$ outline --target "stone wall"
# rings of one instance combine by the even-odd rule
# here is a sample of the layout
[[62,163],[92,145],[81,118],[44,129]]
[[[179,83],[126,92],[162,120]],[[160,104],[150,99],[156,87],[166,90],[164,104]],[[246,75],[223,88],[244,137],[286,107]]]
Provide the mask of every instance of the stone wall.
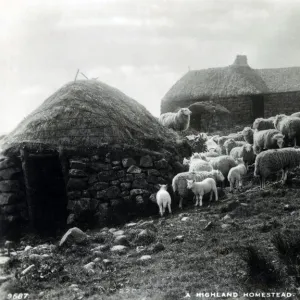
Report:
[[300,110],[300,92],[287,92],[289,93],[284,93],[270,94],[264,95],[265,119],[272,116],[274,116],[277,114],[291,114],[295,112],[299,112]]
[[0,161],[0,237],[3,237],[4,234],[12,237],[15,237],[10,235],[20,234],[21,227],[24,222],[28,221],[28,213],[26,201],[25,197],[25,193],[23,175],[20,160],[16,159],[6,158],[2,158]]
[[[122,152],[110,154],[109,152],[103,155],[97,155],[90,157],[78,157],[74,156],[69,158],[69,167],[67,189],[68,193],[68,209],[70,213],[68,220],[69,225],[81,221],[91,221],[94,226],[98,226],[105,225],[109,223],[122,223],[137,215],[141,216],[159,213],[155,198],[155,194],[159,188],[158,184],[172,183],[173,176],[182,170],[182,166],[179,162],[179,157],[171,156],[167,158],[162,155],[154,154],[137,154]],[[171,193],[171,184],[169,187]]]

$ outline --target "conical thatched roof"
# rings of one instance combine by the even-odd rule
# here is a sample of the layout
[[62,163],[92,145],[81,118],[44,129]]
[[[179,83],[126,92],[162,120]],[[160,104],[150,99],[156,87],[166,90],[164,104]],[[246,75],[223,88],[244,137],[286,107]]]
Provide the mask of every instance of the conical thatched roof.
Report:
[[175,136],[171,131],[160,125],[156,119],[140,104],[123,93],[116,89],[98,81],[94,80],[86,80],[68,83],[47,99],[25,119],[9,134],[5,137],[2,146],[4,152],[12,149],[17,152],[22,145],[32,146],[45,145],[54,148],[60,146],[64,146],[73,149],[78,147],[91,148],[97,148],[104,144],[115,145],[126,145],[138,147],[150,147],[152,144],[159,145],[163,148],[163,144],[173,144]]
[[199,100],[204,98],[209,99],[219,97],[223,98],[244,95],[248,95],[263,94],[275,92],[300,91],[300,68],[263,69],[259,70],[253,69],[248,65],[246,56],[238,56],[232,65],[226,67],[214,68],[200,70],[190,71],[183,76],[180,80],[176,82],[166,94],[162,100],[162,112],[170,111],[174,105],[170,105],[170,103],[187,101],[190,105],[192,100]]

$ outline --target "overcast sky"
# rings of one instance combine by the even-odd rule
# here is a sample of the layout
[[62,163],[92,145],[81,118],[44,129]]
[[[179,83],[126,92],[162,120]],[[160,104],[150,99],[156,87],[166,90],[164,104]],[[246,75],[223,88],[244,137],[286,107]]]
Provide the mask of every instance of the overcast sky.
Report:
[[27,115],[60,87],[74,78],[78,68],[90,78],[94,77],[121,90],[141,103],[154,115],[159,116],[161,98],[178,79],[188,71],[188,65],[193,69],[198,69],[230,65],[237,54],[246,54],[252,68],[267,68],[291,66],[300,66],[300,0],[251,0],[77,0],[0,0],[0,133],[9,132]]

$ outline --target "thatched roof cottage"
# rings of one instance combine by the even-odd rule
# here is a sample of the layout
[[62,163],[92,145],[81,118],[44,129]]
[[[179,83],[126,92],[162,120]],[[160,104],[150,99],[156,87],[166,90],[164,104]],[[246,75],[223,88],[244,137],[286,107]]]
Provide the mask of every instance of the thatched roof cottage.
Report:
[[151,195],[157,191],[157,184],[169,182],[178,170],[183,155],[189,155],[190,148],[181,143],[176,134],[162,126],[158,122],[143,106],[118,90],[96,80],[86,80],[68,83],[47,99],[2,140],[1,145],[3,156],[0,160],[0,226],[2,235],[19,232],[22,225],[30,224],[32,228],[42,232],[54,233],[56,229],[68,224],[77,224],[81,222],[88,222],[92,225],[105,225],[109,222],[122,222],[137,214],[157,213],[157,208]]
[[224,67],[190,71],[174,84],[161,101],[161,113],[172,112],[181,107],[187,107],[195,102],[206,101],[212,101],[225,107],[231,112],[233,118],[236,123],[251,123],[256,117],[269,117],[281,113],[289,114],[300,110],[300,67],[279,68],[269,69],[252,69],[248,64],[246,55],[238,55],[232,65]]

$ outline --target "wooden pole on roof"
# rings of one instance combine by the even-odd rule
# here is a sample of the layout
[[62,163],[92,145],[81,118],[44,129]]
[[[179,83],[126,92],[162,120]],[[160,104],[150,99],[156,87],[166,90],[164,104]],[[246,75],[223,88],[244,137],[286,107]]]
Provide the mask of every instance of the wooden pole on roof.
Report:
[[74,81],[75,83],[79,72],[79,69],[78,68]]

